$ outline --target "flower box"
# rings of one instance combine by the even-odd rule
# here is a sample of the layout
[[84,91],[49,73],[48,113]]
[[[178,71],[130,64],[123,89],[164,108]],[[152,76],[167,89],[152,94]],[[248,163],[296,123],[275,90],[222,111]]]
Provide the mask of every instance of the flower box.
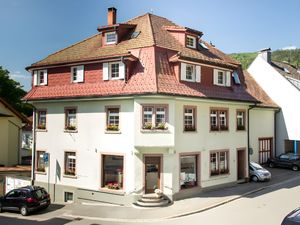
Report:
[[108,125],[106,129],[108,131],[119,131],[119,126],[117,125]]

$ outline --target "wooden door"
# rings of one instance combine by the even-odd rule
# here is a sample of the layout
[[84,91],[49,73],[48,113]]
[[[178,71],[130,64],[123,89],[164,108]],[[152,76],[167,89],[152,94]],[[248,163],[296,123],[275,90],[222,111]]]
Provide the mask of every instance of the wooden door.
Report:
[[237,153],[237,171],[238,169],[237,174],[238,174],[237,176],[238,180],[244,179],[245,177],[246,160],[246,150],[244,149],[240,150],[238,150]]
[[159,156],[145,156],[144,162],[145,166],[145,193],[154,193],[155,188],[156,189],[160,189],[161,169],[161,157]]
[[266,163],[268,159],[268,158],[272,157],[273,153],[273,138],[259,138],[259,163],[262,164]]

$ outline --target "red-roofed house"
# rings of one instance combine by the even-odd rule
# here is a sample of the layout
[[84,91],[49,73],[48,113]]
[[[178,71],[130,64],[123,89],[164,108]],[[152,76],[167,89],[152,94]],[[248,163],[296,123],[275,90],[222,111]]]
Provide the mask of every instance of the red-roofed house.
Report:
[[[27,68],[32,74],[32,88],[25,98],[36,107],[34,122],[36,126],[35,177],[37,184],[46,186],[50,175],[50,190],[56,201],[78,201],[89,200],[125,204],[132,203],[142,195],[160,188],[171,200],[194,194],[206,188],[233,183],[248,177],[248,166],[247,111],[250,106],[260,102],[247,91],[243,72],[239,63],[202,39],[202,32],[177,25],[165,18],[148,13],[123,23],[116,23],[116,8],[110,8],[108,14],[108,25],[99,27],[96,35],[52,54]],[[45,153],[49,153],[50,160],[49,167],[45,166]]]

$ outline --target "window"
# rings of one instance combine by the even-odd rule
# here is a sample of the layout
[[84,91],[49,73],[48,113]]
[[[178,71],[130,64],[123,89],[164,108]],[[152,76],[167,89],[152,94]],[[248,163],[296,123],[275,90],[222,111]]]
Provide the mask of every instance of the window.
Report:
[[84,67],[83,65],[81,66],[77,66],[71,67],[71,81],[74,83],[83,82],[84,78]]
[[76,109],[74,108],[70,108],[65,110],[65,129],[68,130],[76,130],[77,128],[76,111]]
[[210,127],[211,131],[215,131],[222,130],[220,131],[228,130],[228,110],[222,109],[211,109],[210,116]]
[[75,195],[71,192],[64,192],[64,202],[69,203],[73,203],[74,201],[73,195]]
[[190,156],[180,156],[180,181],[181,189],[184,189],[193,187],[197,186],[197,157],[196,155],[192,155]]
[[194,79],[195,75],[195,66],[188,64],[186,66],[186,80],[191,80],[192,82],[195,78]]
[[238,73],[239,72],[235,71],[233,72],[233,76],[235,84],[241,84]]
[[196,48],[196,37],[195,37],[188,35],[186,37],[186,46],[192,48]]
[[120,111],[119,107],[110,107],[112,108],[107,108],[107,130],[110,131],[118,131],[119,129],[119,111]]
[[45,172],[45,168],[44,155],[45,151],[37,151],[36,160],[36,171],[39,172]]
[[184,131],[196,131],[196,121],[195,117],[196,113],[196,107],[184,107]]
[[143,129],[159,129],[163,130],[166,129],[167,115],[167,106],[143,106]]
[[116,44],[117,42],[117,36],[116,32],[107,32],[109,33],[105,33],[105,36],[106,44]]
[[35,86],[40,85],[47,85],[47,79],[48,81],[47,74],[47,70],[37,70],[35,71],[34,72],[33,77],[33,81]]
[[236,117],[237,130],[245,130],[245,111],[237,110],[237,119]]
[[114,189],[118,190],[119,189],[123,189],[123,182],[124,184],[123,178],[124,158],[123,156],[111,155],[103,155],[102,158],[102,187],[105,187],[110,189]]
[[210,175],[212,176],[216,175],[227,174],[229,173],[228,164],[228,156],[229,152],[227,151],[221,151],[217,152],[214,152],[210,153]]
[[192,64],[182,63],[181,64],[181,80],[186,81],[192,82],[196,82],[200,83],[201,81],[201,66]]
[[65,164],[64,173],[65,175],[74,176],[76,175],[76,153],[74,152],[65,152],[65,161],[63,162],[65,162],[64,166]]
[[231,86],[231,73],[232,72],[223,70],[215,69],[214,70],[214,85],[223,86],[229,86],[227,87]]
[[37,129],[41,130],[45,130],[46,128],[46,110],[37,110]]
[[103,63],[103,80],[110,80],[125,79],[125,65],[123,62],[119,61],[115,62],[105,63]]

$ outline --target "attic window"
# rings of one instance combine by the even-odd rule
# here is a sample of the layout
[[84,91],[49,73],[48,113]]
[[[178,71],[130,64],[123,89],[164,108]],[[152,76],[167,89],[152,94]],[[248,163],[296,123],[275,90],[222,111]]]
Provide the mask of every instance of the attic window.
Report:
[[138,31],[136,31],[132,33],[131,38],[132,39],[139,37],[137,36],[142,32]]
[[105,33],[105,37],[106,43],[107,45],[112,44],[116,44],[117,42],[117,36],[116,32],[107,32],[109,33]]
[[235,84],[241,84],[238,73],[236,72],[238,71],[234,71],[232,75],[234,79]]
[[284,72],[288,73],[289,75],[290,73],[290,71],[286,68],[284,68]]
[[192,48],[196,48],[196,37],[188,35],[186,37],[186,46]]
[[207,50],[208,50],[208,47],[204,44],[206,43],[200,42],[199,41],[199,45],[203,48]]

